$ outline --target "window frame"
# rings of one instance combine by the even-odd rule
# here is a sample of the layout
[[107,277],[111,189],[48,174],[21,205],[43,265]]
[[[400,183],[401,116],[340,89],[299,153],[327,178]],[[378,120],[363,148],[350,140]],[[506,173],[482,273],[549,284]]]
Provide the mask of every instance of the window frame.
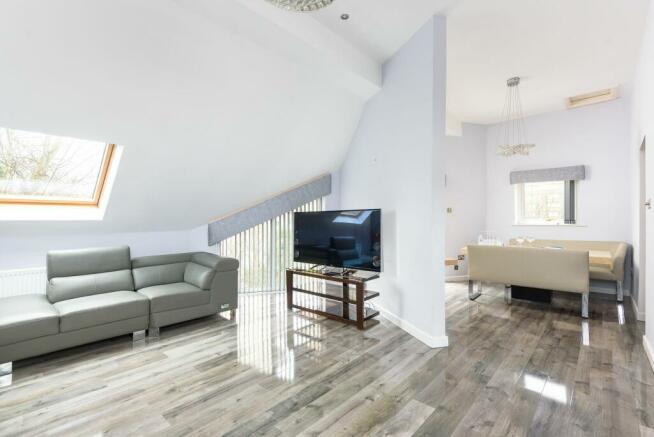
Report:
[[105,148],[98,178],[95,186],[93,198],[89,200],[57,199],[29,199],[13,197],[0,197],[0,204],[7,205],[45,205],[68,206],[80,206],[99,207],[107,180],[112,161],[117,144],[108,143]]
[[578,206],[577,202],[578,196],[578,183],[574,180],[563,180],[564,200],[564,210],[563,219],[559,221],[532,220],[524,218],[525,201],[524,190],[525,185],[530,182],[520,183],[514,185],[514,225],[523,226],[548,226],[577,225],[578,221]]

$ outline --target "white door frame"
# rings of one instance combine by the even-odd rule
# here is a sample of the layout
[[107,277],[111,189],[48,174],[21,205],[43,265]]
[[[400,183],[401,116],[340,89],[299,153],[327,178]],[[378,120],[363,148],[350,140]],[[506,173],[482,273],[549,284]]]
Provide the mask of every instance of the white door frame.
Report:
[[637,282],[638,292],[638,297],[637,301],[632,300],[637,319],[641,321],[645,321],[646,290],[647,278],[647,207],[645,204],[648,198],[647,187],[647,159],[646,138],[643,137],[638,153],[638,200],[639,204],[638,213],[638,254],[637,254],[639,265]]

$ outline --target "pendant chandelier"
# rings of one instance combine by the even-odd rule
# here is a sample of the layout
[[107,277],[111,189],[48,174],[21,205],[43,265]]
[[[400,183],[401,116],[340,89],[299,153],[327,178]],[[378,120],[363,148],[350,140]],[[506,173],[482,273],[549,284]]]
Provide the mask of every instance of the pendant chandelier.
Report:
[[519,89],[520,77],[512,77],[507,80],[507,92],[502,117],[502,121],[499,131],[500,139],[498,142],[497,154],[507,157],[518,155],[529,155],[529,151],[536,145],[528,142],[527,141],[524,117],[522,111],[522,106]]
[[318,10],[331,4],[334,0],[266,0],[270,3],[278,7],[289,11],[304,12],[309,12]]

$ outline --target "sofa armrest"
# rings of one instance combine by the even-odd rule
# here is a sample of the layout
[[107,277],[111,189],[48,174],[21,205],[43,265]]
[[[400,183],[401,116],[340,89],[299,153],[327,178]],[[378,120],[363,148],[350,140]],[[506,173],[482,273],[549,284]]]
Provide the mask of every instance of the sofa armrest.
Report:
[[238,307],[238,275],[239,261],[234,258],[220,256],[208,253],[199,253],[194,256],[193,262],[201,263],[205,266],[212,269],[214,274],[210,287],[211,297],[211,303],[216,307],[217,311],[221,311],[235,309]]
[[238,270],[240,264],[238,260],[234,258],[217,256],[219,257],[214,268],[215,272],[220,272],[233,271]]
[[624,281],[624,268],[627,251],[627,243],[620,243],[616,251],[613,255],[612,266],[612,271],[619,281]]

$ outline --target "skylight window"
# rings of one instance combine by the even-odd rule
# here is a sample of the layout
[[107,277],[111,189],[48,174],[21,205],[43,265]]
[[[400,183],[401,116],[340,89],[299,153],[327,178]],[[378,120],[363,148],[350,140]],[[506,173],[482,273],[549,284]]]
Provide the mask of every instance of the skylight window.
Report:
[[101,198],[115,146],[111,144],[3,128],[0,128],[0,203],[11,204],[41,204],[97,206]]

